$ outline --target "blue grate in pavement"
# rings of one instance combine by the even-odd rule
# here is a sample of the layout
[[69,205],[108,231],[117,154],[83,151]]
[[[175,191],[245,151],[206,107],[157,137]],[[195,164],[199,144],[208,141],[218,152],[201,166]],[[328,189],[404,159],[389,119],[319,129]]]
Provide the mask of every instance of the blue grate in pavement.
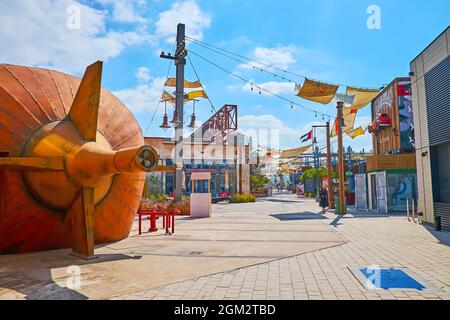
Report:
[[387,290],[392,289],[415,289],[421,291],[427,288],[421,284],[401,269],[386,269],[368,268],[359,269],[362,273],[373,286],[378,289],[383,289]]

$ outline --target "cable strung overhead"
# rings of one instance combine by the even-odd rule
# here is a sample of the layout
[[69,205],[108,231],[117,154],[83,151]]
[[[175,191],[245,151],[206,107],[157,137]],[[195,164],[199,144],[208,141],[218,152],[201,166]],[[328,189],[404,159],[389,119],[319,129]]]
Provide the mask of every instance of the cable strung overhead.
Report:
[[306,111],[314,113],[316,116],[320,115],[324,118],[326,117],[331,119],[332,115],[319,111],[313,109],[300,104],[282,96],[271,91],[261,86],[256,84],[249,80],[235,73],[204,57],[191,50],[189,50],[190,53],[196,56],[226,73],[248,84],[253,88],[258,89],[260,94],[264,92],[268,94],[290,103],[291,107],[296,106],[300,107]]
[[[193,44],[211,51],[237,62],[286,81],[296,83],[295,90],[295,95],[299,97],[316,103],[327,104],[332,101],[344,101],[347,108],[354,110],[359,110],[366,106],[378,94],[379,89],[357,87],[344,84],[332,83],[313,80],[304,75],[299,74],[270,65],[218,47],[192,38],[187,36],[186,40]],[[253,92],[253,87],[258,88],[260,95],[262,90],[271,95],[275,96],[291,103],[291,107],[294,105],[299,106],[306,110],[317,114],[321,114],[323,119],[325,115],[332,119],[328,114],[305,107],[270,91],[238,75],[199,55],[194,53],[196,55],[219,68],[223,71],[249,84]],[[299,84],[294,80],[286,76],[291,75],[304,79],[303,84]],[[344,128],[344,132],[352,130],[354,121],[350,121],[351,125]],[[340,86],[346,87],[345,93],[337,93]],[[352,113],[353,120],[357,114]],[[268,71],[266,68],[272,69]]]
[[[313,79],[310,77],[273,66],[244,56],[230,51],[186,36],[186,39],[192,43],[227,57],[236,61],[247,65],[259,70],[281,78],[289,81],[290,82],[297,82],[284,76],[287,74],[295,76],[306,80],[307,79],[326,84],[341,87],[355,88],[364,90],[369,91],[379,90],[379,88],[367,88],[340,83],[336,83],[328,82],[320,80]],[[263,68],[259,68],[249,63],[241,60],[252,62],[265,67],[282,72],[283,76],[279,74],[268,71]],[[237,57],[241,59],[238,59],[231,56],[233,56]]]

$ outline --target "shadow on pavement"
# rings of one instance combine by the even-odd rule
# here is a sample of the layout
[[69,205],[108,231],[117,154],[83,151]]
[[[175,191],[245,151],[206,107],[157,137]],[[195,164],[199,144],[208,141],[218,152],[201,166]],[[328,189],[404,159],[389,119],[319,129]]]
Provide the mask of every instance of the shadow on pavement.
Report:
[[330,223],[331,226],[336,227],[340,225],[342,224],[338,222],[345,216],[339,215]]
[[284,203],[301,203],[305,201],[300,200],[302,199],[296,200],[287,200],[271,198],[262,198],[259,200],[266,202]]
[[295,213],[279,214],[269,215],[281,221],[291,221],[312,220],[320,220],[329,219],[325,216],[320,214],[310,212],[306,212],[302,213]]
[[[87,300],[88,297],[67,286],[61,286],[53,280],[52,273],[52,269],[61,268],[66,268],[67,275],[61,278],[66,284],[73,283],[77,283],[75,277],[80,276],[79,281],[82,281],[83,273],[79,274],[73,267],[76,266],[80,267],[86,265],[130,259],[136,260],[142,258],[142,256],[131,256],[120,254],[106,254],[96,255],[97,259],[87,260],[78,259],[70,255],[64,250],[58,258],[46,259],[44,251],[42,258],[34,259],[33,263],[37,261],[39,262],[28,265],[22,265],[19,260],[16,266],[9,267],[5,266],[0,268],[0,289],[9,289],[25,296],[24,298],[28,300]],[[16,259],[21,260],[20,253]]]
[[448,246],[450,246],[450,232],[446,231],[436,231],[434,228],[434,226],[423,224],[424,228],[440,242],[438,243]]

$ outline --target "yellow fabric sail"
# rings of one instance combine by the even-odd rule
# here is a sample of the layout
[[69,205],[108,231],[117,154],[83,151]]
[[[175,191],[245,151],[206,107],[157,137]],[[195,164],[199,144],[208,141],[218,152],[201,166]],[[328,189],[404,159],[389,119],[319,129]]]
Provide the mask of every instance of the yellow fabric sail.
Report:
[[354,139],[360,136],[365,134],[365,132],[362,127],[358,127],[360,128],[357,128],[346,133],[350,138]]
[[208,96],[204,90],[199,90],[197,91],[193,91],[188,93],[187,96],[189,100],[192,100],[198,98],[203,98],[208,99]]
[[352,107],[351,108],[355,109],[359,109],[363,108],[369,104],[378,94],[379,92],[378,90],[370,89],[364,89],[351,87],[347,87],[347,95],[353,95],[355,96]]
[[323,104],[328,104],[334,98],[339,87],[335,85],[332,85],[311,80],[305,79],[303,85],[296,85],[297,96],[311,101]]
[[[350,131],[354,129],[354,126],[358,110],[359,109],[351,108],[344,108],[343,111],[343,116],[344,124],[345,124],[342,128],[342,132],[345,133]],[[331,137],[337,136],[338,131],[339,129],[338,124],[338,120],[336,117],[332,130]]]
[[[161,98],[162,100],[163,101],[168,102],[174,105],[176,105],[176,97],[173,95],[164,90]],[[185,105],[188,101],[189,103],[189,99],[184,99],[184,103]]]
[[282,152],[280,159],[287,159],[294,158],[304,153],[312,147],[312,145],[311,145],[303,147],[287,150]]
[[[184,87],[187,88],[201,88],[202,86],[201,82],[199,81],[191,82],[187,80],[185,80],[184,83]],[[170,87],[176,87],[176,78],[168,78],[165,83],[165,86]]]

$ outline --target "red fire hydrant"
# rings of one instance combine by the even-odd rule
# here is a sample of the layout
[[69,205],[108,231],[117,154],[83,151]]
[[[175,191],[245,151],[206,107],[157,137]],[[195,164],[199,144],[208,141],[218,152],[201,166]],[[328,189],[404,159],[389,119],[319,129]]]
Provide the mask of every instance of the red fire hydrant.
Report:
[[156,227],[156,222],[158,219],[158,215],[155,211],[151,211],[148,218],[150,221],[150,227],[149,232],[157,232],[158,230],[157,225]]

